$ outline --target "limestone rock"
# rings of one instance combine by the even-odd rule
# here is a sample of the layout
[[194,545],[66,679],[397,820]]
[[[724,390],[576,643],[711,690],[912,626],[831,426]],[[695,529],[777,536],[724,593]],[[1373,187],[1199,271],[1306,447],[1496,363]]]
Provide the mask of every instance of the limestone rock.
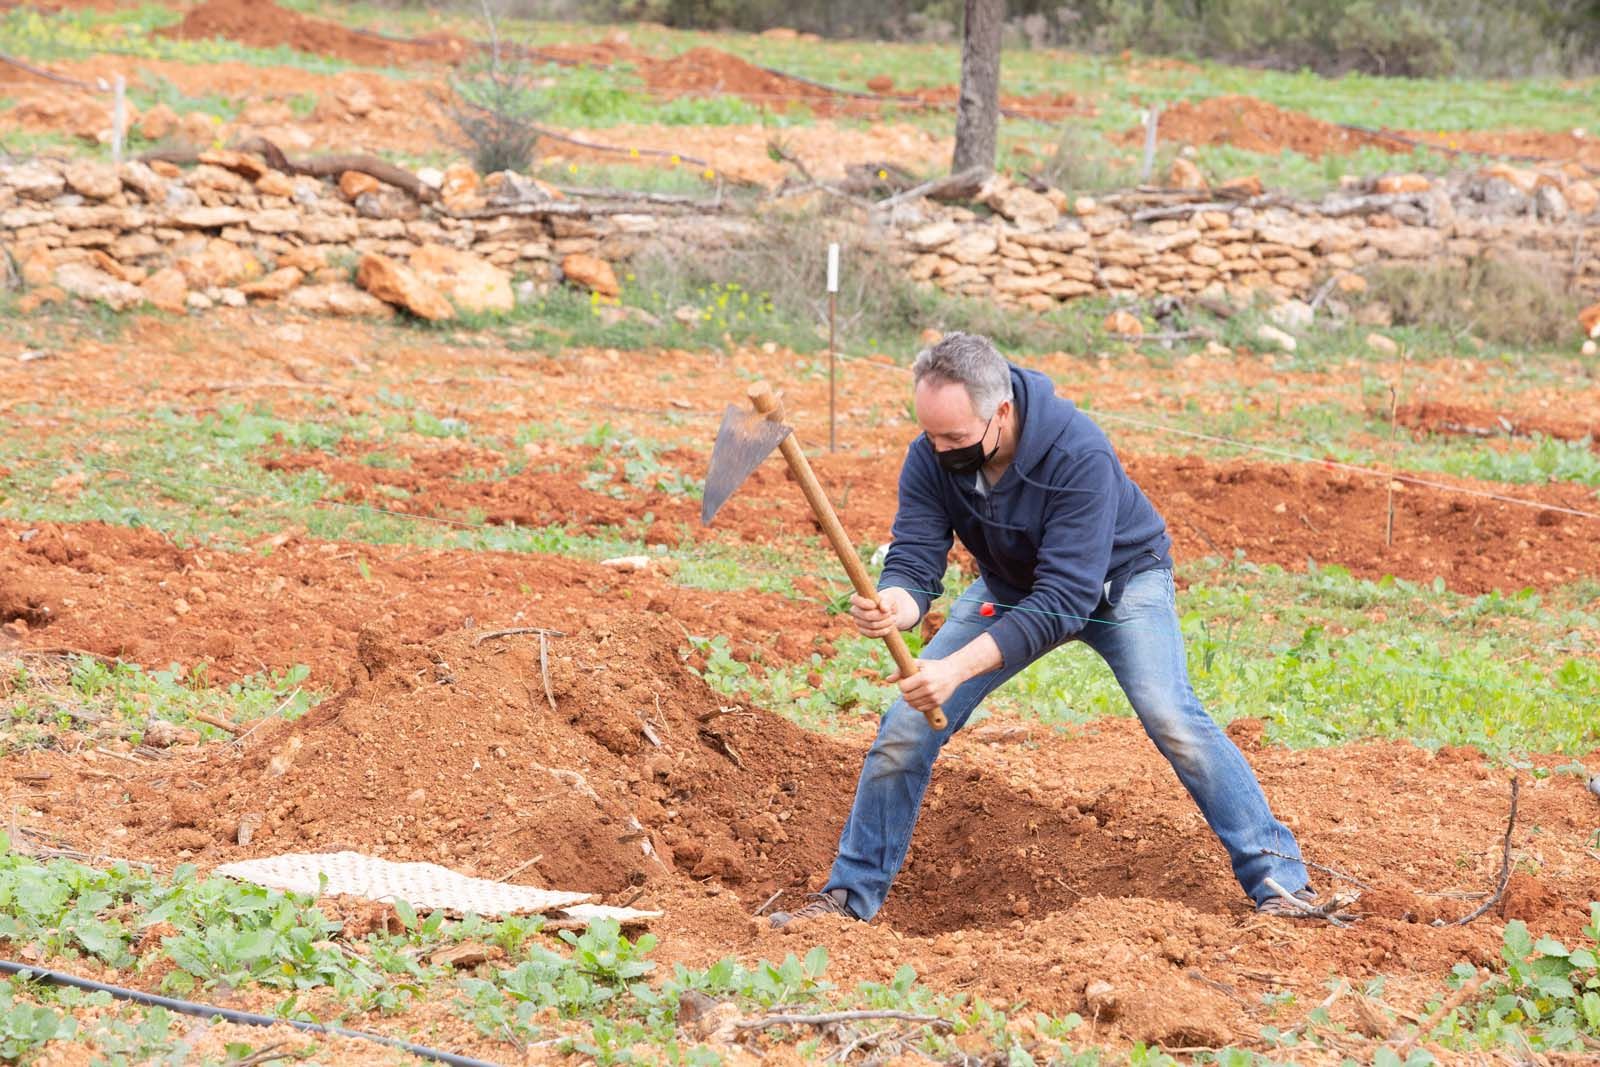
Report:
[[255,180],[256,190],[263,195],[290,198],[295,194],[295,184],[290,176],[274,170],[269,170]]
[[354,202],[362,195],[366,193],[376,193],[381,187],[383,183],[370,175],[356,171],[345,171],[340,175],[338,184],[341,193],[347,200]]
[[959,234],[959,226],[953,220],[940,220],[917,228],[906,235],[907,242],[916,249],[926,251],[938,248],[954,240]]
[[953,259],[960,263],[975,265],[984,261],[994,254],[998,247],[998,241],[994,233],[988,230],[974,230],[962,236],[946,249],[946,253]]
[[1365,339],[1365,343],[1370,350],[1385,356],[1394,356],[1398,354],[1399,346],[1391,337],[1374,332],[1368,334]]
[[1535,171],[1512,166],[1506,163],[1494,163],[1484,168],[1479,172],[1482,177],[1489,179],[1500,179],[1508,183],[1525,196],[1532,196],[1539,183],[1539,175]]
[[1551,185],[1541,185],[1536,189],[1535,200],[1537,213],[1540,218],[1555,221],[1563,220],[1569,214],[1569,206],[1566,198],[1561,190]]
[[1278,304],[1268,310],[1267,315],[1277,325],[1288,331],[1304,330],[1310,327],[1314,318],[1314,309],[1305,301],[1297,299],[1289,299]]
[[154,142],[165,140],[177,129],[179,121],[177,114],[167,105],[158,103],[143,113],[134,127],[143,139]]
[[139,161],[129,161],[122,163],[117,172],[121,185],[132,190],[148,204],[159,205],[166,203],[166,180],[162,178],[148,165]]
[[1367,244],[1376,249],[1386,258],[1399,259],[1429,259],[1443,250],[1444,236],[1438,231],[1422,227],[1398,227],[1393,229],[1374,229],[1366,234]]
[[28,287],[39,287],[51,284],[56,270],[52,255],[47,248],[37,245],[31,248],[18,251],[17,256],[22,282]]
[[454,317],[455,311],[444,296],[423,281],[407,267],[382,254],[370,252],[363,256],[358,267],[357,284],[380,299],[430,321],[446,320]]
[[190,293],[184,275],[176,268],[168,267],[157,271],[140,283],[140,288],[148,302],[160,310],[178,314],[184,313]]
[[481,183],[480,178],[470,164],[458,161],[446,168],[439,190],[441,200],[448,211],[467,211],[483,205],[483,199],[480,191]]
[[62,174],[57,170],[37,162],[31,162],[22,165],[0,169],[0,183],[14,191],[18,198],[44,201],[53,199],[65,190],[66,182]]
[[369,293],[347,283],[330,283],[296,288],[288,294],[285,303],[294,309],[319,314],[329,314],[342,317],[391,317],[395,314],[394,307]]
[[214,206],[210,207],[193,207],[177,212],[171,220],[180,227],[200,229],[217,229],[227,226],[243,225],[248,219],[249,213],[237,207],[227,206]]
[[128,266],[118,261],[102,250],[96,249],[91,253],[89,262],[98,269],[120,280],[137,285],[142,282],[147,272],[141,268]]
[[573,284],[606,297],[614,298],[620,296],[620,287],[613,269],[609,263],[595,256],[583,253],[568,254],[562,261],[561,270],[566,279]]
[[1287,352],[1294,352],[1297,347],[1297,339],[1280,329],[1269,324],[1263,324],[1256,330],[1256,336],[1259,340],[1273,345]]
[[1133,337],[1141,337],[1145,331],[1142,323],[1136,316],[1124,309],[1119,309],[1110,313],[1102,322],[1102,326],[1105,331],[1111,334]]
[[409,265],[425,283],[440,291],[459,307],[471,311],[510,312],[515,306],[510,274],[470,252],[459,251],[432,244],[425,244],[410,256]]
[[202,164],[207,164],[225,169],[252,181],[256,181],[271,170],[262,158],[256,154],[224,149],[211,149],[200,153],[199,160]]
[[1181,157],[1174,158],[1167,177],[1167,185],[1171,188],[1190,191],[1204,191],[1208,189],[1208,183],[1197,165],[1191,160]]
[[1375,192],[1384,195],[1404,194],[1426,192],[1431,188],[1431,181],[1423,175],[1412,173],[1388,175],[1379,178],[1375,184]]
[[1579,321],[1586,336],[1590,338],[1600,338],[1600,302],[1587,307],[1580,312]]
[[121,191],[122,184],[115,169],[108,165],[85,161],[72,164],[66,170],[63,176],[67,186],[84,197],[95,200],[109,200]]
[[192,288],[205,289],[214,287],[233,286],[259,278],[264,272],[262,265],[254,256],[233,242],[220,238],[210,239],[199,254],[178,259],[176,265]]
[[1052,229],[1059,221],[1059,211],[1049,198],[1026,187],[1014,186],[996,193],[986,201],[995,211],[1015,223],[1017,227],[1025,232],[1034,232]]
[[251,298],[269,300],[276,300],[286,295],[300,284],[304,277],[304,273],[296,267],[283,267],[268,274],[257,280],[239,286],[239,291]]
[[57,268],[55,272],[55,284],[66,292],[83,299],[103,302],[114,310],[121,311],[144,302],[144,294],[138,287],[114,277],[86,263],[67,263]]
[[195,110],[186,113],[178,120],[177,131],[182,138],[193,145],[209,145],[217,139],[218,131],[221,121],[218,117],[202,111]]
[[1591,215],[1600,205],[1600,192],[1592,182],[1578,180],[1570,183],[1565,191],[1567,202],[1573,213],[1580,216]]
[[31,314],[42,306],[63,303],[67,298],[67,294],[55,285],[49,284],[30,290],[17,300],[16,308],[19,314]]
[[1233,196],[1251,198],[1263,195],[1264,191],[1264,186],[1259,176],[1255,175],[1248,175],[1227,180],[1217,187],[1219,192]]

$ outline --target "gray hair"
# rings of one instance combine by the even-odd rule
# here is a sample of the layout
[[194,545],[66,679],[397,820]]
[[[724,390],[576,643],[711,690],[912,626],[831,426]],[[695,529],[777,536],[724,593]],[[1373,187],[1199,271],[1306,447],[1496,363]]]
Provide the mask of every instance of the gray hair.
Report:
[[1012,399],[1013,393],[1010,371],[1006,360],[986,336],[953,331],[916,356],[912,366],[914,385],[920,385],[925,378],[937,383],[956,383],[965,387],[976,414],[983,419],[991,418],[1001,403]]

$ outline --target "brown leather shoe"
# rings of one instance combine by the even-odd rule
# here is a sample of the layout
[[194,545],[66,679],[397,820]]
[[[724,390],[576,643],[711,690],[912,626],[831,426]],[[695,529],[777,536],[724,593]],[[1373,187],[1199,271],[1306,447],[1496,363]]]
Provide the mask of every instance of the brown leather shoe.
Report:
[[843,889],[836,889],[828,892],[812,894],[804,905],[792,912],[774,912],[769,918],[771,929],[778,930],[789,928],[791,924],[800,923],[830,915],[838,915],[853,919],[857,918],[847,905],[847,892]]

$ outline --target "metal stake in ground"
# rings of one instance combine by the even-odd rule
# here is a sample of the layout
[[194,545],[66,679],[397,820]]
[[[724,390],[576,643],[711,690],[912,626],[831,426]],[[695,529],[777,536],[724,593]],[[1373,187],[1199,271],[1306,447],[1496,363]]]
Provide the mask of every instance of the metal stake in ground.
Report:
[[[757,381],[746,391],[757,415],[753,415],[729,404],[714,447],[703,493],[702,523],[707,524],[731,495],[775,446],[783,453],[817,519],[858,594],[873,599],[878,595],[868,573],[789,426],[784,425],[782,405],[766,383]],[[894,630],[884,639],[902,678],[916,674],[916,665],[901,634]],[[931,729],[942,730],[948,723],[941,707],[936,706],[923,713]]]
[[831,242],[828,247],[827,270],[828,316],[829,394],[829,452],[836,451],[836,357],[835,338],[836,306],[839,272],[839,245]]

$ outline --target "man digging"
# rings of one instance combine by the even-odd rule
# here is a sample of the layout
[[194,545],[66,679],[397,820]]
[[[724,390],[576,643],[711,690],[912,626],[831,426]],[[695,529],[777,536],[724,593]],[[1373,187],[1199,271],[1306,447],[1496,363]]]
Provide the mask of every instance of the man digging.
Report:
[[[952,606],[946,622],[922,652],[917,673],[899,680],[901,695],[887,711],[865,761],[826,889],[796,911],[773,914],[775,929],[832,914],[868,921],[878,912],[906,855],[936,756],[987,695],[1034,661],[1076,638],[1105,659],[1151,739],[1170,763],[1228,853],[1235,876],[1260,913],[1277,916],[1307,915],[1266,885],[1269,879],[1307,904],[1315,898],[1302,861],[1293,835],[1273,814],[1251,767],[1199,703],[1188,678],[1184,645],[1174,604],[1171,544],[1163,519],[1123,470],[1106,436],[1040,373],[1011,365],[985,337],[954,332],[918,355],[912,367],[917,421],[924,432],[912,442],[900,473],[898,509],[876,599],[854,595],[851,613],[860,633],[874,638],[915,627],[939,592],[954,534],[978,563],[980,577]],[[921,713],[942,704],[949,725],[935,732]]]

